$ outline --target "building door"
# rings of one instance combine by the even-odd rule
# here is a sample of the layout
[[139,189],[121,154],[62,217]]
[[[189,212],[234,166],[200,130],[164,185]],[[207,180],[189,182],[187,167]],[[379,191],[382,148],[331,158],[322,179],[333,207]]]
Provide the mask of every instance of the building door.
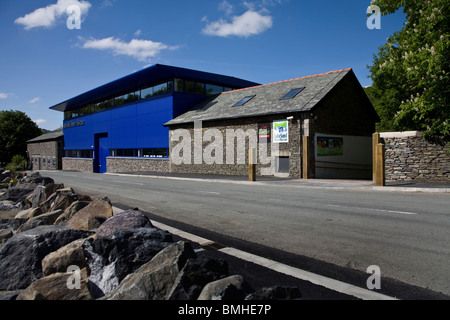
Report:
[[107,171],[107,164],[106,159],[109,155],[108,135],[107,133],[104,133],[100,134],[96,134],[95,137],[95,149],[94,168],[94,172],[99,173],[106,173]]

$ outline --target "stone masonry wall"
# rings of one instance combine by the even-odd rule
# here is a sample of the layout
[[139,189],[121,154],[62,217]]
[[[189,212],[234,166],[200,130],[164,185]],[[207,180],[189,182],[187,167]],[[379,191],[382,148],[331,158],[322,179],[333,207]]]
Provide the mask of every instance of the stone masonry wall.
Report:
[[405,132],[403,133],[383,133],[380,135],[384,140],[386,147],[386,180],[397,181],[450,181],[450,145],[443,143],[435,143],[427,140],[418,132]]
[[93,164],[93,159],[75,158],[63,158],[62,161],[63,165],[62,166],[62,170],[67,171],[75,171],[87,173],[91,173],[94,171]]
[[138,158],[112,157],[107,157],[107,170],[109,173],[132,172],[146,172],[169,173],[170,171],[170,159],[160,159]]
[[[248,176],[248,157],[249,139],[247,136],[244,151],[239,147],[237,139],[234,139],[233,147],[234,149],[234,159],[233,163],[227,163],[226,159],[227,149],[227,130],[236,132],[241,129],[244,132],[258,132],[258,123],[270,123],[274,121],[286,119],[287,115],[279,115],[275,117],[262,117],[202,123],[202,131],[203,137],[208,130],[212,129],[221,134],[223,138],[222,142],[223,150],[222,164],[219,163],[207,164],[203,158],[202,164],[196,164],[195,159],[199,160],[198,155],[195,154],[194,137],[194,125],[186,126],[172,127],[170,131],[171,141],[175,130],[180,129],[188,130],[190,136],[191,152],[191,163],[174,164],[173,160],[174,156],[173,148],[183,141],[170,142],[171,166],[171,172],[176,173],[211,174],[227,175]],[[268,169],[275,166],[275,156],[290,157],[290,170],[289,175],[292,177],[300,177],[301,173],[300,142],[300,120],[296,119],[292,119],[289,123],[289,143],[278,144],[279,148],[278,154],[272,154],[271,149],[271,144],[265,145],[267,152],[262,153],[271,159],[269,164],[261,164],[260,149],[261,145],[258,145],[257,156],[258,157],[256,166],[257,176],[263,176],[262,168]],[[204,154],[209,154],[215,156],[212,146],[215,142],[213,137],[209,142],[204,137],[202,148]],[[239,153],[246,164],[240,164],[238,160]],[[253,137],[258,143],[258,136]],[[181,157],[183,154],[175,155]]]
[[58,154],[58,147],[59,149],[58,141],[43,141],[45,142],[33,143],[29,143],[27,147],[28,154],[30,159],[28,160],[32,162],[32,169],[35,170],[45,169],[46,170],[56,170],[60,169],[59,167]]

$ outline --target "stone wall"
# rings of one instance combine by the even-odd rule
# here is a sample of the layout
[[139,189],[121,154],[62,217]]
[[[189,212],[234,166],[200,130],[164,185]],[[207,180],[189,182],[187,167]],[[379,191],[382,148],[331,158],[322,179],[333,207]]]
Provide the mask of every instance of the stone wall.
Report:
[[33,143],[29,143],[27,146],[29,160],[32,164],[32,170],[59,170],[61,167],[60,158],[59,154],[60,150],[59,149],[61,144],[57,141],[45,141],[43,142]]
[[93,159],[77,158],[63,158],[62,161],[62,170],[67,171],[75,171],[87,173],[91,173],[94,172],[93,161]]
[[169,173],[170,171],[170,159],[139,158],[113,157],[107,157],[107,169],[108,173],[133,172],[146,172]]
[[386,180],[397,181],[450,181],[450,147],[448,144],[429,141],[423,137],[420,132],[411,132],[385,133],[380,134],[386,146]]
[[[196,150],[194,142],[195,131],[193,125],[187,125],[171,127],[170,136],[171,172],[177,173],[212,174],[227,175],[248,176],[248,150],[252,139],[257,142],[257,164],[256,166],[257,176],[268,175],[263,169],[273,173],[272,169],[275,165],[275,157],[289,157],[289,175],[292,177],[300,177],[301,173],[300,136],[300,120],[296,119],[289,120],[289,143],[277,144],[278,150],[272,151],[272,144],[258,143],[258,123],[272,123],[273,121],[286,119],[288,115],[280,115],[269,117],[262,117],[202,123],[202,129],[203,143],[200,150]],[[178,137],[173,142],[174,132],[178,129],[182,129],[188,136],[188,140],[186,146],[190,146],[190,155],[181,163],[177,163],[174,158],[183,158],[185,149],[180,152],[181,146],[184,140]],[[245,145],[238,145],[238,138],[230,139],[230,132],[236,134],[240,131],[244,133],[253,133],[251,137],[245,137]],[[227,161],[227,152],[234,152],[234,159]],[[223,151],[222,155],[216,154],[214,149]],[[212,164],[204,157],[207,156],[214,160]],[[261,151],[263,156],[267,157],[266,162],[260,157]],[[233,142],[227,147],[227,140]],[[221,140],[216,141],[216,136],[221,137]],[[207,133],[213,135],[208,138]],[[217,145],[217,149],[213,147]]]

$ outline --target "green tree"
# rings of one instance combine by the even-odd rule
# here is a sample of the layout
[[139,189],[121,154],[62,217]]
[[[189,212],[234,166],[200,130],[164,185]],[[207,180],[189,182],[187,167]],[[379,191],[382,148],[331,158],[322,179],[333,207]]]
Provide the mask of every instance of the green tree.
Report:
[[14,155],[21,155],[26,157],[27,143],[25,142],[42,134],[42,132],[34,122],[24,113],[20,111],[14,111],[0,111],[0,162],[9,163]]
[[382,121],[380,127],[390,130],[419,130],[430,136],[440,136],[448,140],[450,136],[449,78],[450,56],[450,15],[450,2],[446,0],[376,0],[371,3],[380,7],[382,15],[390,14],[402,9],[406,16],[406,21],[403,29],[395,33],[387,39],[387,43],[380,47],[377,55],[374,55],[373,64],[369,66],[374,87],[370,90],[376,106]]

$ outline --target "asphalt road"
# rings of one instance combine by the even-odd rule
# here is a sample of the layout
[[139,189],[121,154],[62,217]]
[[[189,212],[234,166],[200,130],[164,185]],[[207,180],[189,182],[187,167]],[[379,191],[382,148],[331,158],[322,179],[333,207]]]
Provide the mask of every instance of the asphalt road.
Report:
[[[227,183],[142,177],[88,174],[69,172],[45,172],[41,174],[51,177],[56,181],[94,196],[106,195],[115,203],[143,210],[164,221],[173,221],[197,231],[223,236],[222,241],[230,239],[244,243],[250,248],[252,244],[294,261],[296,257],[305,257],[304,265],[310,264],[306,260],[315,261],[315,266],[321,265],[324,273],[337,273],[346,269],[364,273],[370,265],[380,266],[382,278],[396,281],[450,296],[450,194],[398,193],[352,189],[306,188],[293,185],[272,183],[251,185],[231,181]],[[331,271],[327,271],[331,266],[337,266]]]

